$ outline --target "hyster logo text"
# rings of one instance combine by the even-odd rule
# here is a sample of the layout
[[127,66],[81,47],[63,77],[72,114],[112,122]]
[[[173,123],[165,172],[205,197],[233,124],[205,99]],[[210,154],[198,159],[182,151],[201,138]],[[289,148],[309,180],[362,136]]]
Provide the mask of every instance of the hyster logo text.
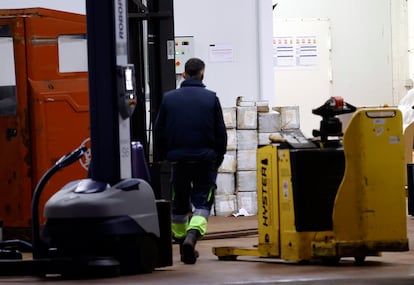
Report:
[[268,159],[264,159],[262,160],[261,161],[261,186],[262,206],[262,218],[263,222],[262,225],[267,227],[268,225],[269,214],[268,211],[269,204],[268,197],[269,193],[268,192],[268,183],[267,185],[268,177],[267,173],[268,167]]

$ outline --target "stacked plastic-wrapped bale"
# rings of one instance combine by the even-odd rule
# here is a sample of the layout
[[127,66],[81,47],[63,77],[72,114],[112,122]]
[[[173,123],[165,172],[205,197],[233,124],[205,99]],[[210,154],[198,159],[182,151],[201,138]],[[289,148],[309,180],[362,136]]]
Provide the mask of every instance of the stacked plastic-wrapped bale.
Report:
[[222,163],[218,170],[217,181],[216,179],[217,188],[215,194],[214,214],[218,216],[229,216],[236,211],[235,179],[236,167],[236,153],[237,145],[236,122],[236,107],[230,107],[228,108],[223,108],[223,116],[227,131],[228,142],[227,145],[227,150]]
[[280,135],[281,127],[281,119],[280,112],[273,110],[269,110],[268,105],[267,108],[258,108],[258,143],[259,147],[264,146],[270,143],[269,137],[272,135]]
[[280,113],[280,128],[285,130],[292,129],[299,129],[300,127],[300,121],[299,106],[277,106],[279,107],[274,107],[271,109]]
[[258,145],[257,128],[257,109],[256,102],[252,101],[248,101],[238,100],[237,105],[237,161],[236,184],[237,208],[238,213],[243,208],[248,214],[255,215],[257,214],[257,189],[256,178],[257,174],[256,169],[256,154]]

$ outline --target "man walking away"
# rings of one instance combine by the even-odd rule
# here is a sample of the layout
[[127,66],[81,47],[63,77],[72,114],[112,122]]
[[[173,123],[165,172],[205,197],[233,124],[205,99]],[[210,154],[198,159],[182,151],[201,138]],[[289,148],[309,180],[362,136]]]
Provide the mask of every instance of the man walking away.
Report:
[[206,233],[208,220],[214,200],[214,192],[216,188],[217,170],[223,160],[227,145],[227,135],[220,102],[215,92],[207,89],[203,83],[205,65],[203,61],[197,58],[190,58],[185,65],[184,80],[179,88],[165,93],[158,113],[154,128],[154,146],[161,160],[165,159],[171,162],[172,229],[174,239],[179,242],[180,246],[181,261],[187,264],[195,264],[198,253],[195,249],[196,242]]

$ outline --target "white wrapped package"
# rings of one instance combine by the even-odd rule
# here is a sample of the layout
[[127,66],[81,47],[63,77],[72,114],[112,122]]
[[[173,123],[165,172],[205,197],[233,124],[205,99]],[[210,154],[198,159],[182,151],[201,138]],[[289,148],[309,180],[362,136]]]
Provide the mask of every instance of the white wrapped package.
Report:
[[236,150],[237,148],[237,130],[235,129],[228,129],[226,130],[227,136],[227,150]]
[[255,191],[247,191],[245,192],[238,192],[236,196],[237,196],[237,210],[240,211],[240,209],[245,209],[248,214],[251,215],[257,215],[258,210],[257,199],[257,192]]
[[256,183],[257,172],[255,171],[238,171],[236,174],[236,190],[237,192],[242,191],[256,191],[257,189],[257,181]]
[[236,195],[216,195],[215,198],[214,209],[216,216],[230,216],[235,212],[237,207],[236,206],[237,204],[236,199]]
[[237,150],[257,149],[258,143],[257,130],[237,130]]
[[256,170],[256,154],[257,150],[255,149],[251,149],[253,150],[238,150],[237,153],[237,171],[244,170]]
[[233,173],[218,173],[216,181],[217,188],[216,191],[216,195],[234,195],[235,193],[235,174]]
[[272,110],[266,113],[258,113],[258,131],[259,133],[263,132],[268,133],[276,132],[281,130],[281,128],[280,113]]
[[218,170],[219,173],[235,173],[237,169],[237,164],[236,151],[226,151],[228,152],[224,155],[224,159]]
[[248,106],[244,107],[237,107],[237,129],[257,129],[257,107],[255,106]]
[[227,129],[231,129],[236,128],[237,125],[236,120],[236,107],[229,107],[227,108],[222,108],[223,114],[224,123],[225,123]]
[[286,106],[282,107],[277,107],[271,108],[274,110],[279,112],[281,117],[280,121],[281,125],[280,124],[281,129],[300,129],[300,125],[299,106]]

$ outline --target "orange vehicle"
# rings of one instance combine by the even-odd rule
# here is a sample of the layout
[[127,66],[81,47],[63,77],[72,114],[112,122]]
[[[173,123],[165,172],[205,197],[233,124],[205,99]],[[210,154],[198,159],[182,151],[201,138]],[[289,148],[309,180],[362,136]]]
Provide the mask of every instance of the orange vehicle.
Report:
[[[31,203],[33,191],[41,177],[59,158],[82,144],[87,144],[89,140],[89,111],[86,35],[86,16],[82,15],[40,8],[14,9],[0,10],[0,159],[0,218],[3,222],[5,239],[30,237],[31,213]],[[65,171],[56,174],[48,183],[42,195],[40,209],[49,197],[69,181],[87,176],[88,158],[68,167]]]

